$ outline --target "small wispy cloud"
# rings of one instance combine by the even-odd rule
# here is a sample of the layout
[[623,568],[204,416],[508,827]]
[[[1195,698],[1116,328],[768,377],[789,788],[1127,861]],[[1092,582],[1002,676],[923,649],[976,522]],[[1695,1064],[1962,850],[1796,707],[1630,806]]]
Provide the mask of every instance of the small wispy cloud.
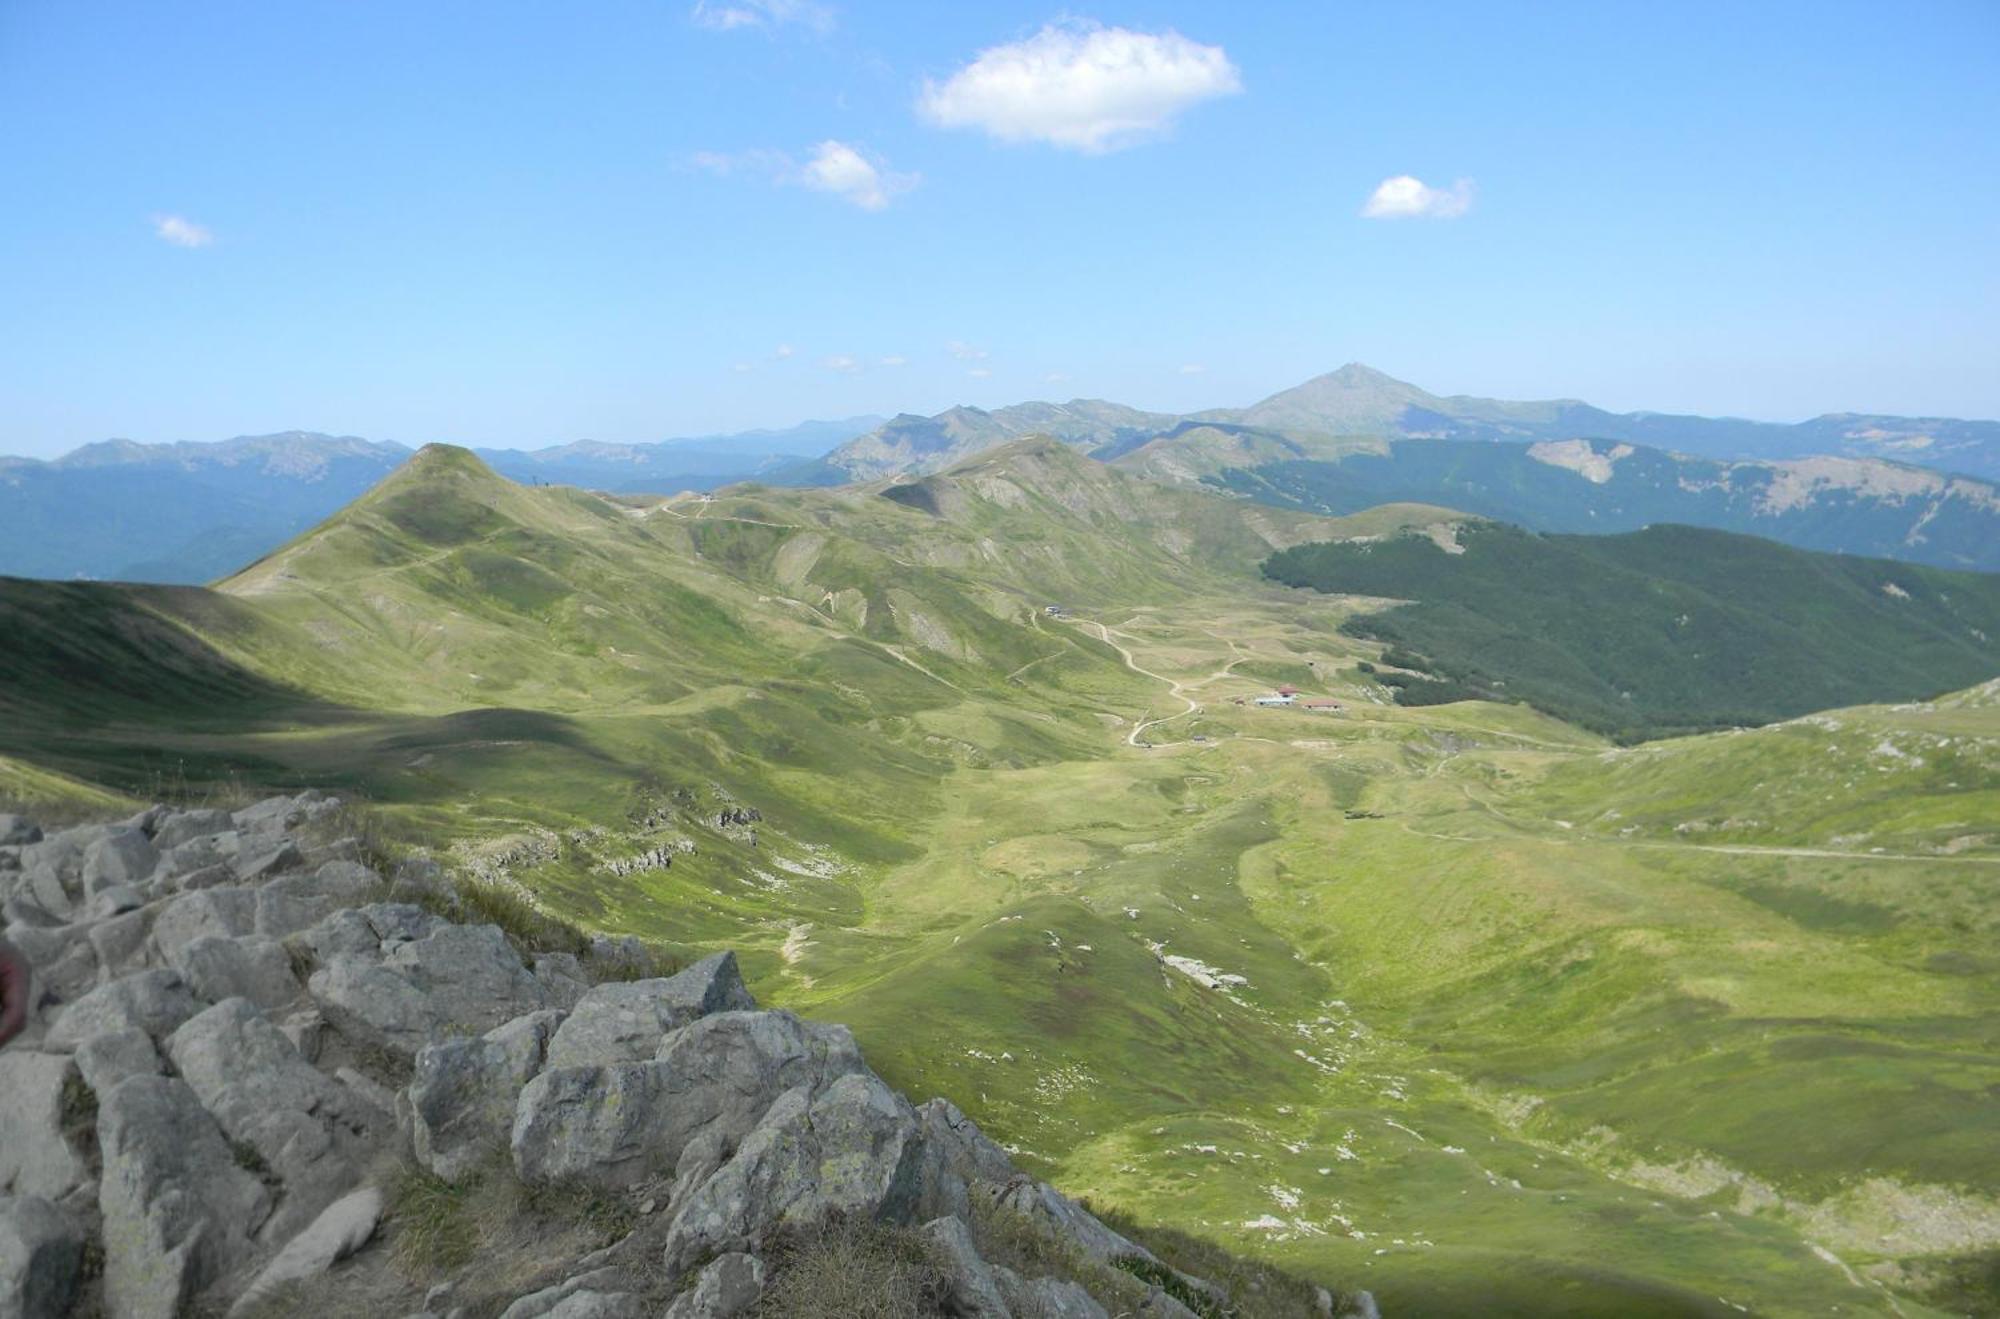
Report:
[[912,189],[918,181],[917,175],[891,173],[848,144],[831,139],[821,143],[800,172],[798,180],[803,186],[832,194],[866,210],[885,209],[892,196]]
[[1360,213],[1364,218],[1387,219],[1416,218],[1449,219],[1464,215],[1471,207],[1474,195],[1474,185],[1470,179],[1460,179],[1447,188],[1431,188],[1413,175],[1399,175],[1383,180],[1367,200]]
[[891,354],[879,359],[878,365],[884,368],[898,368],[908,365],[908,359],[901,355]]
[[795,355],[796,351],[795,347],[788,343],[780,343],[775,348],[772,355],[775,360],[783,361],[789,359]]
[[955,358],[962,361],[984,361],[990,356],[987,350],[962,341],[954,340],[946,344],[947,351]]
[[1190,363],[1178,366],[1178,374],[1185,376],[1199,375],[1205,373],[1207,369],[1204,364]]
[[156,236],[167,243],[184,248],[200,248],[213,244],[214,236],[211,230],[184,217],[172,214],[155,214],[151,220]]
[[862,364],[856,357],[846,354],[832,354],[822,359],[822,365],[830,370],[845,373],[855,373],[861,370]]
[[1175,32],[1147,33],[1085,21],[1052,22],[1025,40],[988,48],[943,82],[926,80],[917,104],[921,116],[945,128],[976,128],[1001,141],[1040,141],[1091,155],[1113,151],[1168,134],[1180,112],[1202,101],[1242,91],[1240,73],[1220,46],[1202,45]]
[[712,31],[771,30],[789,26],[798,26],[822,34],[832,31],[836,14],[831,6],[809,0],[697,0],[689,16],[695,25]]
[[733,373],[740,374],[747,374],[753,372],[755,368],[754,364],[744,361],[740,361],[733,364],[730,369]]
[[893,197],[912,190],[920,181],[919,174],[892,172],[883,161],[848,143],[830,139],[817,144],[809,158],[801,163],[785,152],[758,148],[735,153],[699,151],[688,158],[691,167],[720,176],[745,174],[762,177],[774,185],[801,187],[830,194],[868,211],[884,210]]
[[1055,384],[1066,383],[1072,378],[1067,374],[1058,371],[1047,373],[1044,377],[1045,383]]
[[993,374],[990,369],[983,367],[973,367],[966,372],[969,377],[984,379],[989,378]]

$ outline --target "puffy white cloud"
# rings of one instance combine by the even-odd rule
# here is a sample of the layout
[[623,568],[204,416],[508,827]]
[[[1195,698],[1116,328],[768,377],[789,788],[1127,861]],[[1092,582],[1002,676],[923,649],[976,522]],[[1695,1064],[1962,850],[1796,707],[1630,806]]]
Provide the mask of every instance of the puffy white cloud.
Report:
[[954,340],[946,344],[947,351],[955,358],[962,361],[982,361],[990,357],[987,350],[962,341]]
[[1361,210],[1362,217],[1381,219],[1420,218],[1446,219],[1455,218],[1466,213],[1473,201],[1474,187],[1470,179],[1460,179],[1447,188],[1432,188],[1413,176],[1399,175],[1384,180],[1373,192]]
[[820,33],[830,31],[834,24],[834,11],[830,6],[810,0],[697,0],[691,12],[691,19],[698,26],[716,31],[777,28],[789,25],[798,25]]
[[788,343],[779,343],[774,350],[773,356],[777,360],[785,360],[794,356],[796,351],[795,347]]
[[152,222],[156,236],[168,243],[185,248],[198,248],[210,245],[215,240],[212,231],[181,216],[169,214],[159,214],[152,217]]
[[1240,74],[1221,47],[1199,44],[1171,30],[1155,34],[1085,22],[1059,22],[1022,41],[989,48],[944,81],[926,80],[918,102],[919,113],[937,125],[950,128],[975,127],[1003,141],[1040,141],[1087,153],[1103,153],[1166,134],[1182,111],[1201,101],[1242,91]]
[[919,175],[892,172],[847,143],[829,139],[817,145],[810,159],[801,165],[785,152],[761,149],[732,153],[709,151],[696,152],[687,159],[692,167],[720,176],[743,174],[759,175],[776,185],[804,187],[834,195],[866,210],[882,210],[893,196],[909,191],[919,183]]
[[886,171],[848,144],[832,139],[819,143],[812,158],[797,173],[796,180],[800,185],[835,195],[863,209],[880,210],[887,206],[891,197],[915,186],[918,180],[915,174],[896,174]]

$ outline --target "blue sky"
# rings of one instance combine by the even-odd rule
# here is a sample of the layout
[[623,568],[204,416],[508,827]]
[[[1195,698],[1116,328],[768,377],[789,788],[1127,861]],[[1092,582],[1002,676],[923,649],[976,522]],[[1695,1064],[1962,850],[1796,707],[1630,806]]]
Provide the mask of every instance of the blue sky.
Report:
[[1530,4],[820,4],[794,0],[539,3],[4,0],[0,24],[0,451],[48,455],[110,434],[157,442],[304,427],[401,440],[535,445],[584,438],[636,441],[851,414],[1094,395],[1170,411],[1247,402],[1353,359],[1442,392],[1583,397],[1601,405],[1794,419],[1833,409],[2000,417],[2000,4]]

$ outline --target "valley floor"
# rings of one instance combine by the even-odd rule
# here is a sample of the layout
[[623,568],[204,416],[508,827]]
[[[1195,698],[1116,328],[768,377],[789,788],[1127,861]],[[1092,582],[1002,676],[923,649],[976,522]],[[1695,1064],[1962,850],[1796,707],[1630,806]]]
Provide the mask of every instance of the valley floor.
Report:
[[[110,781],[141,795],[243,774],[363,792],[385,830],[448,846],[453,862],[585,923],[696,949],[735,946],[760,1001],[852,1025],[872,1062],[899,1089],[956,1100],[1033,1170],[1105,1207],[1208,1234],[1341,1285],[1374,1289],[1390,1314],[1947,1314],[1970,1310],[2000,1231],[2000,686],[1917,705],[1836,711],[1758,730],[1618,748],[1517,705],[1395,706],[1357,665],[1379,651],[1336,630],[1355,602],[1248,585],[1236,593],[1055,617],[1021,601],[988,671],[915,647],[871,644],[794,600],[756,599],[807,639],[789,676],[596,696],[481,710],[415,685],[405,710],[342,707],[249,730],[111,723],[0,743],[0,792],[48,806]],[[1330,712],[1251,704],[1279,683],[1340,701]],[[648,669],[613,646],[586,673],[599,686]],[[332,639],[297,672],[377,655]],[[874,714],[860,721],[833,702],[864,688]],[[460,682],[512,662],[496,649]]]
[[[849,1022],[896,1085],[950,1095],[1066,1188],[1140,1216],[1185,1225],[1378,1293],[1392,1313],[1933,1313],[1957,1259],[2000,1247],[1999,1023],[1991,946],[2000,887],[2000,786],[2000,702],[1990,690],[1939,706],[1844,712],[1765,730],[1621,750],[1516,706],[1394,707],[1351,666],[1364,649],[1272,594],[1037,623],[1098,636],[1155,687],[1152,708],[1106,710],[1101,753],[1018,767],[966,765],[945,781],[938,811],[913,819],[909,859],[827,867],[851,901],[815,896],[808,873],[767,872],[765,888],[712,885],[709,937],[747,945],[760,993],[813,1015]],[[642,931],[686,939],[690,877],[676,877],[643,908],[596,885],[569,892],[575,910]],[[1338,712],[1259,708],[1246,701],[1281,680],[1340,699]],[[1812,816],[1809,774],[1839,779],[1838,818]]]

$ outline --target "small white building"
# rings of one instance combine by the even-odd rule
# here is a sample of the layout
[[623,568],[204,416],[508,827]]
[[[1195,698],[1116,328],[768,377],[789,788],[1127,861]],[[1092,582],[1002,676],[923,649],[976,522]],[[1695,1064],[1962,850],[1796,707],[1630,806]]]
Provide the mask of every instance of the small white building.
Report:
[[1261,707],[1275,707],[1292,706],[1297,702],[1297,696],[1289,694],[1270,694],[1255,698],[1254,704]]

